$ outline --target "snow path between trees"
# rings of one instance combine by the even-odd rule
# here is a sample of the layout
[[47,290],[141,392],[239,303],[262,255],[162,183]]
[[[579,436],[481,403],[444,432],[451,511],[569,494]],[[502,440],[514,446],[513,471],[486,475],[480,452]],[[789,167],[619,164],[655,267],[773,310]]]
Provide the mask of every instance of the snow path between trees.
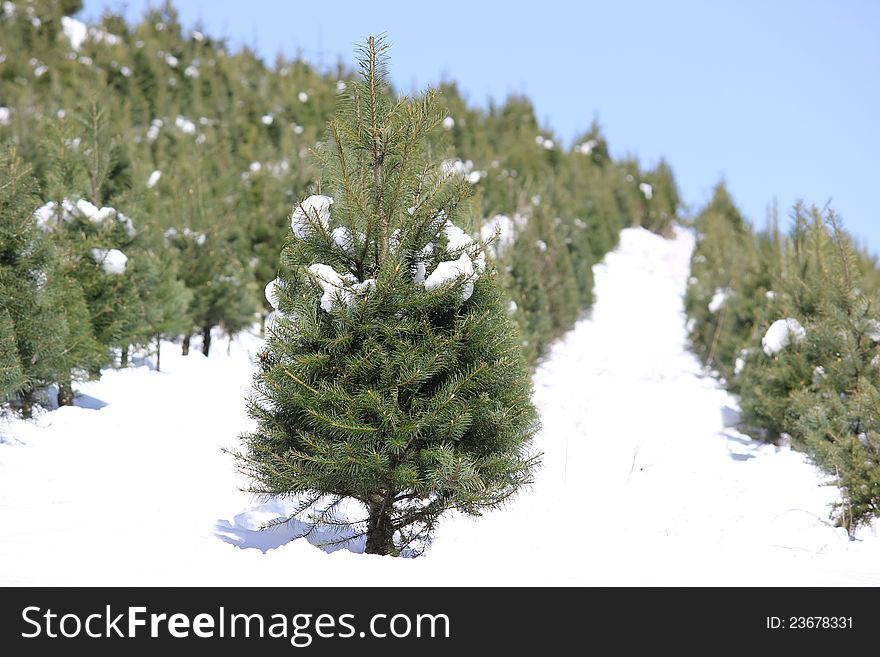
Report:
[[179,346],[165,344],[160,374],[146,365],[106,373],[101,381],[84,385],[76,406],[43,413],[34,422],[0,420],[0,585],[692,585],[880,585],[880,538],[876,523],[853,542],[827,521],[837,491],[799,453],[752,441],[732,428],[736,401],[703,372],[686,347],[682,298],[694,238],[684,231],[668,241],[640,229],[623,230],[620,247],[595,268],[596,302],[591,315],[555,344],[534,377],[544,427],[536,442],[545,457],[534,486],[501,509],[476,520],[454,516],[441,525],[432,549],[420,559],[392,559],[339,550],[329,555],[301,539],[289,542],[292,529],[255,530],[261,523],[287,511],[285,502],[262,504],[236,488],[244,484],[222,447],[237,447],[237,435],[251,426],[243,407],[260,339],[246,335],[229,345],[218,339],[213,356],[179,356]]

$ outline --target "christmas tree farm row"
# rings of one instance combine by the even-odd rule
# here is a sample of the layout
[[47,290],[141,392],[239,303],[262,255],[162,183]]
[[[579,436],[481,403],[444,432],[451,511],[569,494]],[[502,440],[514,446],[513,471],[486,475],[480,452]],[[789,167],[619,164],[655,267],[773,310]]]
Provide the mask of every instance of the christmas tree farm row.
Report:
[[792,210],[790,231],[781,231],[774,215],[767,230],[756,233],[742,217],[722,185],[717,186],[713,199],[695,219],[698,237],[686,299],[690,338],[695,352],[741,400],[741,425],[749,435],[806,452],[829,476],[829,483],[838,486],[842,496],[834,512],[835,520],[853,536],[858,528],[880,515],[880,273],[874,260],[856,248],[833,211],[799,204]]

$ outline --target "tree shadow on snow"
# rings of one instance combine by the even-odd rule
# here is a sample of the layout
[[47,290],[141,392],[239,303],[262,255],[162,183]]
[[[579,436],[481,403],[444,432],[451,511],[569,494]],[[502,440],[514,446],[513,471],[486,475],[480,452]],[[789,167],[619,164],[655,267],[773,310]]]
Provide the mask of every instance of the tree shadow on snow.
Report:
[[329,526],[319,526],[303,537],[310,525],[295,518],[265,529],[259,529],[266,524],[289,517],[289,508],[279,501],[270,501],[236,515],[232,520],[220,519],[215,524],[215,536],[221,540],[242,549],[257,549],[264,553],[298,539],[304,538],[311,544],[329,553],[344,549],[361,554],[365,549],[366,537],[360,536],[342,544],[339,540],[354,534],[353,530]]
[[728,451],[730,458],[736,461],[743,462],[753,459],[755,455],[751,453],[758,450],[767,444],[756,440],[755,440],[746,435],[739,432],[733,425],[718,433],[728,441]]
[[721,414],[723,426],[726,428],[735,427],[739,425],[741,415],[739,410],[726,405],[721,408]]
[[98,410],[106,407],[108,403],[86,394],[76,393],[74,400],[74,406],[92,410]]
[[[61,408],[58,403],[58,386],[53,384],[37,393],[36,404],[48,411],[54,411]],[[89,410],[99,410],[109,405],[107,402],[87,394],[74,391],[74,404],[72,406]]]

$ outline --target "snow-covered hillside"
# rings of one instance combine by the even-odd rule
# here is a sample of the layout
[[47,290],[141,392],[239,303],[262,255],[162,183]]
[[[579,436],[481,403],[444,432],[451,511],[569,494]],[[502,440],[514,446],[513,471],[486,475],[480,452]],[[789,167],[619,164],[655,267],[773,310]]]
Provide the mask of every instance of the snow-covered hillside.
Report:
[[624,230],[619,248],[595,267],[596,301],[592,314],[556,344],[534,376],[544,427],[537,440],[545,459],[534,487],[503,508],[476,520],[451,516],[438,530],[433,548],[420,559],[393,559],[338,550],[329,555],[303,539],[288,541],[294,529],[255,530],[290,507],[282,502],[263,504],[236,489],[245,484],[222,447],[237,448],[237,435],[250,427],[243,405],[260,339],[246,335],[206,359],[197,353],[183,359],[174,345],[164,347],[161,374],[146,365],[107,373],[100,382],[84,385],[76,407],[44,412],[34,422],[1,421],[0,434],[0,584],[78,585],[377,585],[619,585],[642,584],[737,585],[880,584],[880,532],[875,524],[853,542],[826,520],[837,490],[797,452],[754,442],[734,429],[736,404],[686,350],[682,301],[693,238],[683,230],[669,242],[641,229]]

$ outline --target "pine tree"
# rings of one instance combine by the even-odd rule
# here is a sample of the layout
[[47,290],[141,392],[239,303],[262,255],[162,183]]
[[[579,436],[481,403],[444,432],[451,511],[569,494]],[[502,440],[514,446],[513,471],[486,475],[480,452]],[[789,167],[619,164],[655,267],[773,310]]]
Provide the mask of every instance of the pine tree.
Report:
[[686,311],[693,321],[690,336],[692,346],[708,368],[716,371],[728,381],[733,380],[737,370],[736,363],[748,339],[752,338],[757,317],[766,294],[770,289],[770,282],[759,274],[760,261],[757,242],[749,227],[730,198],[723,183],[715,187],[713,199],[696,217],[695,224],[700,232],[700,238],[692,258],[690,280],[685,299]]
[[144,341],[153,341],[156,347],[156,370],[161,371],[161,343],[163,339],[172,339],[184,333],[191,325],[188,309],[193,294],[178,277],[179,264],[172,250],[161,251],[147,250],[141,254],[140,267],[134,273],[136,287],[140,290],[144,312],[141,329],[144,335]]
[[[3,321],[3,352],[0,356],[0,368],[9,373],[3,392],[3,398],[18,397],[21,401],[22,414],[29,418],[38,388],[57,380],[57,359],[63,351],[64,333],[57,310],[47,302],[46,290],[54,265],[54,253],[32,214],[38,203],[35,182],[15,151],[4,151],[0,156],[0,278],[0,317]],[[14,350],[9,350],[14,341]]]
[[57,250],[58,259],[48,278],[46,289],[47,305],[55,315],[54,329],[57,336],[62,336],[63,348],[53,358],[55,374],[53,381],[58,384],[58,405],[69,406],[74,404],[73,383],[87,380],[107,362],[106,348],[95,337],[92,324],[92,315],[82,286],[75,276],[76,264],[64,250]]
[[472,241],[455,224],[467,218],[466,182],[454,174],[441,174],[425,160],[424,137],[445,116],[436,110],[434,91],[417,100],[393,100],[385,78],[384,44],[371,37],[361,53],[362,80],[352,84],[342,112],[331,122],[320,156],[324,173],[319,192],[294,207],[292,233],[283,252],[280,282],[270,286],[269,296],[279,308],[255,379],[250,411],[258,430],[243,436],[247,449],[238,456],[241,468],[254,479],[253,491],[264,495],[296,497],[301,515],[312,509],[314,522],[329,521],[341,500],[354,499],[362,505],[366,518],[349,526],[356,536],[366,536],[366,551],[385,555],[426,548],[442,515],[453,509],[476,515],[501,504],[529,481],[538,457],[529,453],[529,442],[538,425],[531,399],[531,383],[494,272],[485,268],[484,244]]
[[6,309],[0,306],[0,403],[8,401],[14,397],[23,386],[24,380],[16,344],[15,327]]
[[519,238],[511,256],[511,285],[510,294],[517,304],[515,317],[523,337],[522,346],[530,363],[544,354],[553,334],[554,328],[547,291],[547,286],[542,270],[544,256],[538,245],[538,232],[530,223]]
[[[94,337],[103,347],[103,357],[98,361],[90,347],[88,357],[92,376],[98,376],[100,367],[112,363],[111,348],[120,350],[124,367],[129,346],[139,341],[144,310],[142,300],[133,275],[136,265],[129,257],[137,235],[132,220],[114,207],[104,206],[105,194],[120,187],[116,140],[110,136],[111,119],[104,105],[93,99],[86,110],[77,114],[72,123],[63,117],[49,127],[49,141],[43,148],[48,154],[52,169],[47,186],[51,201],[45,207],[47,222],[66,268],[62,274],[76,281],[85,297]],[[66,382],[61,382],[63,403],[73,401]],[[77,306],[79,294],[74,292],[70,302]],[[82,309],[74,308],[77,315]]]

